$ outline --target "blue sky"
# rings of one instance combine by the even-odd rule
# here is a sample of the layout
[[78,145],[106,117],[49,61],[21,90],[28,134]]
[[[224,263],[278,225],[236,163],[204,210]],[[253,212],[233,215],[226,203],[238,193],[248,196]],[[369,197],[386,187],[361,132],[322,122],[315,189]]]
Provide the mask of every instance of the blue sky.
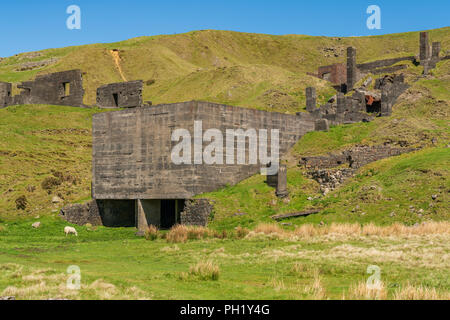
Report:
[[[347,0],[343,1],[331,0],[193,0],[186,1],[176,0],[155,1],[151,0],[38,0],[15,0],[2,3],[0,13],[0,56],[10,56],[17,53],[52,48],[103,42],[113,42],[144,35],[172,34],[204,29],[212,29],[274,34],[299,34],[337,36],[373,35],[430,29],[449,26],[450,8],[450,0]],[[81,8],[81,30],[68,30],[65,22],[69,16],[66,12],[67,7],[74,4]],[[368,5],[378,5],[381,9],[381,30],[369,30],[366,25],[366,21],[369,16],[366,12]]]

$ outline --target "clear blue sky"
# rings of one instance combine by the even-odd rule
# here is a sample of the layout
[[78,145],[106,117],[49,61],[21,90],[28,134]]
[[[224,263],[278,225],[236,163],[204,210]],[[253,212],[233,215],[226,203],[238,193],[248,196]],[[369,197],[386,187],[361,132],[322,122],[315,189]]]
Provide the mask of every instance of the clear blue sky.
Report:
[[[340,0],[222,0],[126,0],[14,0],[2,1],[0,12],[0,56],[10,56],[17,53],[51,48],[102,42],[114,42],[138,36],[181,33],[194,30],[212,29],[273,34],[298,34],[340,36],[370,35],[422,30],[449,26],[450,8],[450,0]],[[369,30],[366,26],[367,15],[366,10],[369,5],[378,5],[381,9],[382,30]],[[82,18],[81,30],[67,30],[66,21],[69,16],[66,12],[67,7],[74,4],[81,8]]]

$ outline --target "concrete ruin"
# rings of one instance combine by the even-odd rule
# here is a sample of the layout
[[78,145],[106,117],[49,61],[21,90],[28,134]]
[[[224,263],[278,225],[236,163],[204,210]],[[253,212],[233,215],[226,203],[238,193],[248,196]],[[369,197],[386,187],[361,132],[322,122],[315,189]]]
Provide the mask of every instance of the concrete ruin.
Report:
[[102,86],[97,89],[97,106],[101,108],[130,108],[139,107],[143,105],[142,93],[143,91],[143,80],[135,81],[109,84]]
[[420,63],[424,68],[424,75],[428,75],[430,71],[435,68],[437,63],[442,60],[449,58],[447,57],[440,58],[441,46],[441,42],[433,42],[430,46],[429,40],[429,36],[428,32],[420,32]]
[[341,84],[346,82],[347,80],[347,74],[346,65],[343,63],[336,63],[336,64],[324,66],[320,66],[316,74],[308,73],[308,74],[330,82],[336,85],[341,85]]
[[[250,155],[245,130],[252,129],[279,130],[280,144],[280,155],[284,154],[306,133],[314,130],[314,123],[308,114],[290,115],[236,107],[206,102],[193,101],[181,103],[129,109],[112,112],[95,114],[93,118],[93,172],[92,197],[103,202],[129,201],[128,217],[137,217],[137,225],[140,232],[144,232],[149,223],[165,228],[182,221],[190,221],[195,218],[188,218],[189,212],[197,212],[201,209],[185,211],[185,202],[197,195],[219,189],[228,185],[234,185],[243,180],[258,173],[263,165],[259,161],[256,165],[249,163]],[[211,129],[218,129],[223,132],[230,130],[243,130],[239,135],[244,137],[246,154],[245,163],[237,164],[237,157],[232,164],[217,164],[195,163],[195,149],[192,157],[192,164],[174,164],[171,160],[171,151],[176,143],[171,140],[174,131],[180,127],[194,133],[196,121],[202,121],[202,132]],[[231,141],[235,157],[238,150],[242,151],[243,145]],[[287,192],[280,182],[277,193],[281,195]],[[203,142],[203,148],[210,144]],[[269,148],[268,155],[272,152]]]
[[11,97],[12,87],[11,83],[1,82],[0,83],[0,108],[6,107],[11,104]]
[[354,175],[358,169],[370,163],[390,157],[398,156],[405,153],[409,153],[418,150],[418,148],[413,148],[403,145],[394,145],[390,143],[384,143],[384,144],[372,146],[362,145],[358,145],[350,149],[341,152],[331,153],[321,156],[302,157],[299,162],[299,166],[307,170],[307,175],[319,183],[322,191],[331,190],[336,188]]
[[[33,104],[43,104],[60,105],[81,107],[85,105],[83,103],[84,91],[81,70],[72,70],[37,76],[35,80],[23,82],[16,87],[22,90],[19,95],[11,96],[9,89],[9,96],[5,97],[5,93],[0,88],[0,106],[6,107],[10,105]],[[6,85],[10,90],[12,85],[8,83]]]

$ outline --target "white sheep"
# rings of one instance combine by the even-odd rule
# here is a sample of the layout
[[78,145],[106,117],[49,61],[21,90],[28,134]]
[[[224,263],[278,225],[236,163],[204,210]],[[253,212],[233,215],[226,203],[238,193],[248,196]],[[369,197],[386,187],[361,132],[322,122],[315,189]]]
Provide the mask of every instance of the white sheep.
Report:
[[76,234],[74,235],[78,236],[76,229],[72,227],[66,226],[64,229],[64,234],[65,232],[66,236],[69,234]]

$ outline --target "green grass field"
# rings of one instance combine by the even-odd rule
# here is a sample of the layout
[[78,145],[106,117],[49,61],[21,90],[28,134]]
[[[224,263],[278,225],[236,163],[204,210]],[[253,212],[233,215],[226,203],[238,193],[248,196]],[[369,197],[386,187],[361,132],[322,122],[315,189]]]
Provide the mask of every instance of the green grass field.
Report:
[[[63,228],[67,224],[53,218],[40,219],[42,226],[38,229],[30,229],[31,221],[16,222],[3,225],[0,238],[0,295],[12,295],[19,299],[67,298],[72,299],[344,299],[378,298],[374,293],[360,291],[357,284],[364,284],[370,276],[367,272],[368,265],[375,265],[380,268],[383,285],[380,298],[408,298],[412,291],[416,298],[449,298],[450,289],[448,260],[449,242],[448,224],[424,234],[357,235],[350,227],[338,229],[326,235],[310,237],[304,235],[296,239],[286,239],[274,233],[251,233],[243,240],[230,235],[225,239],[190,240],[185,243],[170,243],[163,239],[148,241],[142,238],[136,238],[132,229],[117,229],[78,227],[79,237],[64,237]],[[67,269],[71,264],[81,268],[81,291],[66,290]],[[200,272],[193,270],[193,266],[207,262],[216,267],[216,271],[206,268]]]

